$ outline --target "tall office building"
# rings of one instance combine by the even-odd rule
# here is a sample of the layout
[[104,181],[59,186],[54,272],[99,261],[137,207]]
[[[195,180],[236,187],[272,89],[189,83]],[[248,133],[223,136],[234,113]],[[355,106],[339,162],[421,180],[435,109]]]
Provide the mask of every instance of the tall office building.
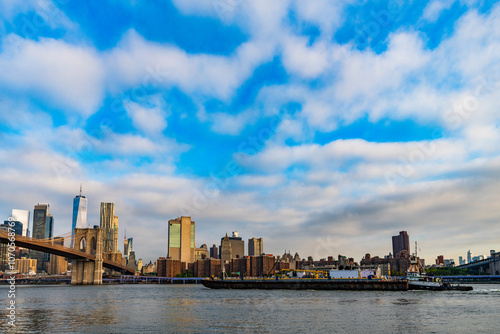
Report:
[[123,256],[128,260],[131,252],[133,249],[133,238],[128,238],[128,240],[125,236],[124,241],[124,252]]
[[[33,223],[33,233],[32,231],[33,238],[42,239],[51,238],[53,235],[54,221],[53,216],[49,214],[49,210],[50,206],[49,204],[40,203],[34,206]],[[50,261],[50,254],[32,250],[30,253],[32,258],[37,259],[37,270],[42,270],[44,261]]]
[[467,255],[467,263],[471,263],[472,261],[472,254],[470,250],[468,250]]
[[219,258],[218,249],[216,245],[214,243],[213,245],[210,249],[210,257],[212,258],[217,259]]
[[253,238],[248,240],[248,256],[259,256],[263,254],[263,239],[261,238]]
[[[22,235],[23,231],[23,224],[19,221],[10,221],[6,220],[5,222],[4,220],[4,226],[8,227],[7,228],[7,230],[11,229],[13,229],[15,234]],[[13,226],[11,225],[13,222]]]
[[102,202],[100,212],[100,227],[103,231],[103,252],[118,252],[118,217],[114,215],[115,209],[114,203],[108,203]]
[[[72,228],[72,233],[75,228],[86,228],[87,224],[87,201],[86,197],[82,195],[82,185],[80,185],[80,194],[75,197],[73,201],[73,205]],[[71,246],[73,249],[73,238],[71,241]]]
[[[242,258],[245,256],[244,251],[244,242],[237,231],[232,231],[232,236],[228,237],[228,239],[231,245],[231,259],[236,258]],[[220,251],[222,252],[222,243],[225,238],[226,237],[222,238],[221,239],[221,246]],[[222,258],[222,253],[221,254],[221,260]]]
[[233,258],[232,253],[232,248],[227,232],[224,238],[222,238],[220,249],[220,254],[221,264],[229,263],[232,259]]
[[409,253],[410,251],[410,246],[409,236],[406,231],[402,231],[398,234],[400,235],[394,236],[392,237],[393,255],[395,258],[399,258],[399,253],[403,251],[404,250]]
[[192,218],[183,216],[169,221],[168,230],[168,257],[174,260],[179,260],[187,264],[195,262],[195,222],[190,219]]
[[31,211],[27,210],[13,209],[11,215],[14,220],[17,221],[21,222],[23,225],[23,230],[22,235],[25,236],[29,236],[28,234],[29,230],[30,212]]

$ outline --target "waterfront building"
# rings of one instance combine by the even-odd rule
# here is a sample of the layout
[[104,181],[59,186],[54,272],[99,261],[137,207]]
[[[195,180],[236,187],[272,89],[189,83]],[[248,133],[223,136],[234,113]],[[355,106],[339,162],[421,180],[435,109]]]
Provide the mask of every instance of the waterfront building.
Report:
[[[75,197],[73,201],[73,205],[72,228],[72,234],[76,228],[82,228],[82,229],[87,227],[87,201],[86,197],[82,195],[82,186],[80,183],[80,194]],[[71,248],[73,248],[73,238],[71,241]]]
[[459,265],[463,265],[466,264],[466,263],[462,256],[459,256]]
[[32,259],[24,257],[23,258],[17,259],[15,261],[15,268],[18,273],[23,274],[30,274],[36,273],[37,261],[36,259]]
[[115,204],[102,202],[100,212],[100,227],[103,231],[103,252],[110,252],[114,253],[118,252],[118,218],[115,214]]
[[[45,239],[53,237],[54,220],[53,216],[49,214],[50,205],[43,203],[39,203],[34,207],[33,222],[33,230],[32,234],[33,238],[40,239]],[[50,254],[32,250],[30,252],[30,257],[37,259],[37,270],[41,271],[44,267],[44,261],[46,264],[50,259]]]
[[213,245],[210,249],[210,257],[215,259],[219,259],[218,249],[216,245],[214,243]]
[[195,251],[195,261],[200,259],[204,259],[209,258],[209,252],[206,244],[203,244],[200,248],[196,248]]
[[468,250],[467,255],[467,263],[471,263],[472,261],[472,254],[470,250]]
[[127,267],[135,270],[136,271],[138,270],[138,266],[136,260],[135,251],[131,251],[127,259],[125,259],[126,265]]
[[263,254],[263,239],[261,238],[255,238],[255,237],[248,240],[248,255],[251,256],[258,256]]
[[156,272],[156,267],[150,260],[150,262],[149,264],[142,267],[142,274],[144,275],[151,274]]
[[203,260],[198,260],[194,263],[193,268],[193,275],[196,277],[219,277],[221,273],[221,260],[212,258],[208,258]]
[[443,255],[439,255],[436,260],[436,265],[443,265],[444,267],[445,263],[444,261],[444,257]]
[[137,271],[138,271],[142,272],[143,262],[144,261],[140,258],[138,261]]
[[19,221],[23,224],[23,228],[22,235],[25,236],[29,236],[29,231],[30,211],[28,210],[12,209],[12,213],[11,216],[15,221]]
[[[67,261],[65,257],[61,256],[57,256],[52,254],[50,258],[50,259],[47,272],[49,275],[57,275],[62,274],[67,272]],[[55,237],[52,243],[64,246],[64,238],[60,237]]]
[[398,236],[393,236],[392,238],[393,254],[396,258],[400,257],[400,254],[403,250],[410,254],[410,243],[409,236],[406,231],[400,231]]
[[157,272],[157,276],[160,277],[175,277],[179,275],[183,272],[182,263],[180,260],[175,260],[170,258],[160,257],[156,262]]
[[191,217],[182,216],[169,221],[168,230],[168,257],[174,260],[179,260],[187,264],[189,263],[193,263],[195,259],[195,222],[191,220]]

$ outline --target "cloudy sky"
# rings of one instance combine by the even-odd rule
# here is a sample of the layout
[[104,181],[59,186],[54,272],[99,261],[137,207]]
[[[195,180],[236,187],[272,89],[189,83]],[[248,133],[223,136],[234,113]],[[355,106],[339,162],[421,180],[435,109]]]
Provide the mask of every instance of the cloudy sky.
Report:
[[6,219],[13,209],[30,209],[38,202],[50,203],[55,220],[55,235],[71,231],[72,202],[81,181],[89,203],[89,224],[99,224],[99,202],[115,202],[120,226],[120,249],[125,227],[138,256],[148,261],[167,254],[167,220],[189,214],[196,222],[196,244],[218,244],[225,233],[237,230],[244,239],[263,236],[266,253],[281,254],[286,250],[315,258],[341,254],[360,259],[366,252],[383,257],[391,251],[391,236],[405,229],[429,263],[439,254],[456,260],[470,249],[475,256],[500,248],[500,28],[500,4],[490,1],[424,1],[178,0],[152,1],[0,0],[0,211]]

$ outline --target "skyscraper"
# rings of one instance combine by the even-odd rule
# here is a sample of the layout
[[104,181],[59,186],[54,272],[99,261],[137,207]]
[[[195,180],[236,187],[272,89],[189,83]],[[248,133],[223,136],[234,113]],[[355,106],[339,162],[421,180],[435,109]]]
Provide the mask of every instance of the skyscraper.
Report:
[[128,261],[131,252],[133,249],[133,238],[128,238],[128,240],[125,236],[124,241],[124,255],[123,255]]
[[[14,230],[14,233],[20,235],[22,235],[23,229],[23,224],[19,221],[11,221],[13,222],[6,220],[8,221],[4,221],[4,226],[6,226],[8,231],[8,229],[9,227]],[[11,226],[11,224],[12,223],[15,225]]]
[[[50,204],[40,203],[34,206],[33,223],[33,233],[32,231],[33,238],[40,239],[44,239],[48,238],[52,236],[53,228],[53,217],[49,213]],[[43,263],[45,259],[50,259],[50,254],[46,254],[46,256],[41,252],[32,250],[30,253],[32,258],[37,259],[37,270],[43,270]]]
[[29,210],[25,210],[13,209],[11,215],[14,220],[17,221],[21,222],[23,224],[23,228],[22,235],[24,236],[28,236],[29,228],[30,215],[30,211]]
[[114,203],[109,203],[101,202],[100,217],[100,228],[103,229],[103,252],[118,252],[118,217],[114,215],[115,206]]
[[232,252],[232,247],[229,238],[226,233],[225,237],[221,239],[220,254],[221,264],[224,264],[230,262],[233,257]]
[[168,232],[168,256],[174,260],[179,260],[186,263],[193,263],[195,258],[195,222],[190,219],[192,218],[183,216],[169,221]]
[[470,250],[468,250],[467,255],[467,263],[471,263],[472,261],[472,254]]
[[409,236],[406,231],[402,231],[398,234],[400,235],[394,236],[392,237],[393,255],[395,258],[399,258],[399,253],[403,251],[404,250],[409,253],[410,251],[410,246]]
[[218,249],[216,245],[214,243],[213,245],[210,249],[210,257],[212,258],[217,259],[219,258]]
[[[237,231],[232,231],[232,236],[228,237],[228,239],[231,245],[231,259],[236,258],[243,258],[245,254],[244,253],[244,242]],[[226,237],[222,238],[221,239],[221,246],[220,251],[222,252],[222,243],[225,238]],[[222,258],[222,253],[221,254],[221,260]]]
[[263,239],[261,238],[253,238],[248,240],[248,256],[259,256],[263,254]]
[[[86,197],[82,195],[82,185],[80,185],[80,194],[75,197],[73,201],[73,206],[72,229],[73,232],[75,228],[86,228],[87,222],[87,201]],[[71,247],[73,247],[73,240],[71,240]]]

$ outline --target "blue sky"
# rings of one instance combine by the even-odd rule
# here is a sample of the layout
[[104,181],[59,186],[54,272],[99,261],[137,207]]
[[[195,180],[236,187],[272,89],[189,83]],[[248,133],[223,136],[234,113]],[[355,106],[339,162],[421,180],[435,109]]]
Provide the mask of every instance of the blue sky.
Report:
[[166,255],[168,219],[190,214],[197,223],[197,245],[217,243],[224,234],[236,230],[246,239],[263,236],[266,252],[276,254],[288,250],[317,258],[340,254],[359,258],[367,252],[381,257],[391,251],[391,236],[404,229],[421,244],[422,253],[429,263],[439,254],[457,260],[468,251],[484,255],[499,247],[499,120],[498,102],[500,95],[500,6],[496,1],[450,0],[412,1],[296,1],[196,0],[148,1],[0,0],[0,181],[3,187],[0,208],[6,219],[12,209],[32,209],[37,202],[50,202],[57,235],[70,230],[72,198],[78,193],[80,181],[89,200],[89,224],[98,224],[100,201],[115,202],[120,224],[120,238],[132,235],[138,256],[148,261]]

